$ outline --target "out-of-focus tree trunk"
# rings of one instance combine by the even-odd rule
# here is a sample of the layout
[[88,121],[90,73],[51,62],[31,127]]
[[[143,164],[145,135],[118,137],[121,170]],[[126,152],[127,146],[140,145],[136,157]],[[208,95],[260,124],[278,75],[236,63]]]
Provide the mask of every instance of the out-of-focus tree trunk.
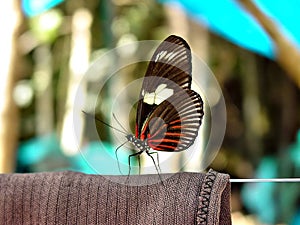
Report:
[[90,37],[90,28],[92,21],[92,15],[87,9],[81,8],[76,10],[73,16],[72,27],[71,55],[69,67],[70,67],[70,76],[67,89],[68,89],[65,112],[62,128],[61,139],[62,146],[65,154],[69,155],[73,155],[78,152],[78,148],[82,143],[82,135],[84,127],[84,123],[82,111],[86,97],[86,84],[81,80],[87,69],[89,64],[91,35]]
[[243,75],[241,79],[243,94],[243,106],[242,104],[243,112],[243,116],[245,124],[245,135],[247,154],[248,152],[247,158],[250,158],[252,162],[257,162],[262,154],[262,142],[261,138],[264,128],[264,124],[263,119],[261,113],[262,109],[261,104],[259,98],[259,84],[257,66],[254,55],[243,51],[241,53],[241,57],[244,63],[241,71]]
[[15,77],[15,69],[18,64],[17,61],[17,50],[16,41],[18,34],[18,30],[21,20],[21,11],[19,3],[21,1],[14,0],[6,1],[1,2],[0,13],[0,30],[1,28],[0,55],[1,66],[0,69],[0,172],[3,173],[13,172],[15,168],[15,154],[18,136],[18,112],[17,107],[13,99],[13,90],[16,78]]
[[53,93],[52,86],[52,74],[53,76],[52,67],[52,56],[50,51],[50,47],[47,45],[40,45],[35,51],[34,57],[36,63],[34,75],[34,80],[36,83],[37,90],[36,107],[36,131],[38,135],[44,135],[49,133],[53,131],[54,119]]
[[255,5],[252,0],[238,0],[252,15],[257,20],[273,41],[275,45],[276,49],[276,59],[281,66],[287,73],[290,77],[296,84],[300,89],[300,53],[296,45],[286,38],[281,32],[279,27],[267,16]]
[[188,25],[189,23],[188,18],[184,11],[182,10],[180,6],[173,4],[168,4],[165,6],[165,10],[170,34],[174,34],[180,36],[186,40],[188,40],[188,30],[189,26]]

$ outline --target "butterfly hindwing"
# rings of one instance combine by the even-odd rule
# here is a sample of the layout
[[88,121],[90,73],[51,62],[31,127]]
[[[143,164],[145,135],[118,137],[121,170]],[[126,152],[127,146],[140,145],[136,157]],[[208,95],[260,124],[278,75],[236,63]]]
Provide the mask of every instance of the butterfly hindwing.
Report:
[[201,124],[203,114],[203,103],[200,95],[192,90],[183,90],[176,93],[156,107],[153,111],[147,118],[142,128],[141,135],[146,138],[147,143],[153,150],[162,151],[181,151],[185,150],[193,144],[198,133],[198,130]]
[[192,81],[191,72],[192,68],[191,59],[191,52],[189,46],[184,39],[181,38],[174,35],[171,35],[160,44],[154,53],[148,66],[142,86],[137,107],[136,126],[136,137],[142,139],[146,138],[142,136],[142,128],[146,119],[155,108],[165,100],[181,90],[189,90],[191,87],[191,79]]

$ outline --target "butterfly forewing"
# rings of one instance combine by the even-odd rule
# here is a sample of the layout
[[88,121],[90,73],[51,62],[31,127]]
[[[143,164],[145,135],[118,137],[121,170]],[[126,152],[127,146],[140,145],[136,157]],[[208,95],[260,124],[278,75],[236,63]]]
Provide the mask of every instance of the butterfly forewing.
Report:
[[142,128],[147,118],[154,109],[165,100],[183,89],[188,90],[191,88],[191,79],[192,81],[191,72],[192,68],[191,59],[191,52],[189,46],[184,39],[181,38],[174,35],[171,35],[160,44],[154,53],[148,66],[142,86],[137,107],[136,126],[136,137],[142,139],[146,138],[142,134]]
[[[171,35],[162,42],[158,47],[154,53],[149,64],[146,72],[145,77],[150,76],[154,78],[162,77],[173,81],[182,88],[191,89],[191,73],[192,69],[191,58],[191,51],[189,46],[184,39],[181,38],[174,35]],[[153,79],[152,82],[147,81],[143,83],[142,90],[153,92],[160,83],[160,79]]]
[[198,133],[199,127],[200,127],[203,115],[203,103],[200,95],[192,90],[183,90],[176,93],[167,100],[164,101],[157,107],[153,111],[146,120],[147,121],[142,128],[142,136],[146,137],[147,144],[153,149],[159,151],[181,151],[185,150],[193,144]]

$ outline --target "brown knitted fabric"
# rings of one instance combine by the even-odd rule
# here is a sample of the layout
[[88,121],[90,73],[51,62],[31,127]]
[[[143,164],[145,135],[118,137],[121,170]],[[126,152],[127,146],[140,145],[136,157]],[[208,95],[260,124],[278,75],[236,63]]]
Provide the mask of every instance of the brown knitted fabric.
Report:
[[[206,225],[221,224],[231,224],[230,211],[230,187],[228,175],[217,173],[211,170],[207,174],[199,173],[179,173],[169,177],[164,182],[164,186],[160,183],[141,186],[129,186],[113,182],[105,176],[90,175],[74,172],[57,172],[26,174],[0,174],[0,224],[73,224],[106,224],[110,225],[137,224],[145,225],[150,224],[164,225],[175,224],[185,225],[190,224]],[[137,179],[157,179],[157,175],[140,175]]]

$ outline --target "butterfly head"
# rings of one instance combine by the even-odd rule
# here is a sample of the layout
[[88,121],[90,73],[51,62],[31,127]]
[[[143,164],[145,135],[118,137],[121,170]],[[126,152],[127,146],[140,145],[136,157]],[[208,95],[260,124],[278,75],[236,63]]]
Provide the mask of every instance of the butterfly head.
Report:
[[135,138],[134,135],[130,134],[128,134],[127,133],[126,138],[129,142],[133,142]]

